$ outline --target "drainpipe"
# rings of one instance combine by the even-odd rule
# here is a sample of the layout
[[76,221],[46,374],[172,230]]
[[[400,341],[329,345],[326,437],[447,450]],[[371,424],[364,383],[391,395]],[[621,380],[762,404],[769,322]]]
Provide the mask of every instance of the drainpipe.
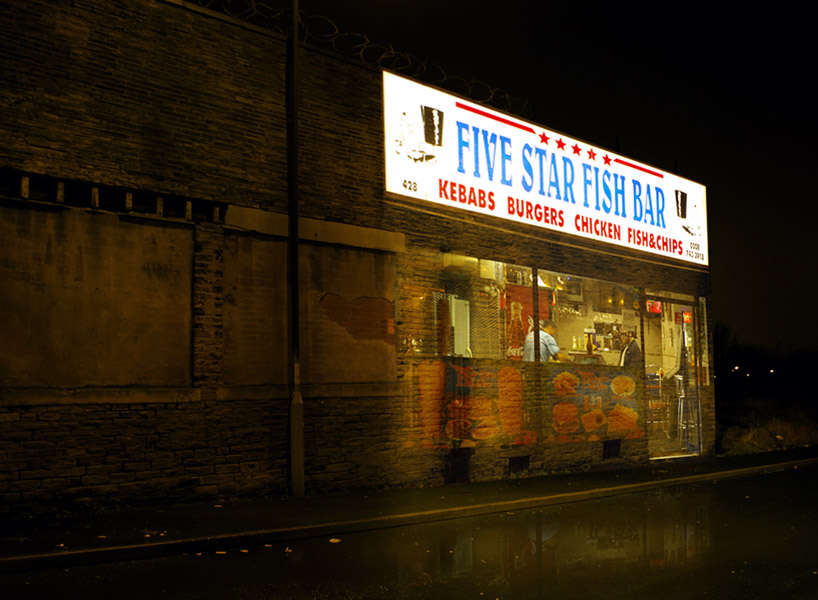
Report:
[[539,312],[539,276],[537,267],[532,267],[532,303],[533,301],[532,313],[534,320],[534,334],[533,339],[534,361],[538,366],[541,360],[540,343],[540,331],[539,322],[542,317]]
[[298,35],[299,16],[298,0],[292,0],[292,22],[290,31],[287,67],[287,143],[289,211],[288,262],[288,279],[290,314],[290,358],[289,391],[290,395],[289,414],[289,458],[290,492],[293,497],[302,498],[305,494],[304,453],[304,431],[303,404],[300,387],[299,275],[298,241],[299,237],[298,225],[299,207],[298,156]]

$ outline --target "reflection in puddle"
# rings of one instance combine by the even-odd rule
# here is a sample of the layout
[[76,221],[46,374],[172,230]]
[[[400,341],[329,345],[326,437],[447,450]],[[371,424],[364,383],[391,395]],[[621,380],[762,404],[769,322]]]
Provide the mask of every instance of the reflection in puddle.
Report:
[[519,512],[413,528],[403,534],[412,537],[418,552],[397,551],[403,572],[411,572],[417,576],[455,578],[471,573],[486,581],[511,582],[517,579],[531,582],[533,577],[542,581],[582,575],[589,569],[619,571],[623,568],[653,569],[688,563],[703,559],[710,546],[710,513],[707,493],[688,489],[684,494],[679,489],[658,491],[648,495],[618,497],[602,501],[560,506],[549,509]]
[[339,533],[267,544],[246,549],[45,571],[0,578],[0,586],[11,591],[5,596],[23,599],[50,597],[57,588],[68,597],[87,596],[88,583],[94,581],[94,597],[217,599],[221,598],[358,599],[474,599],[627,599],[652,597],[685,600],[693,598],[817,598],[818,584],[818,469],[795,468],[780,472],[530,510],[353,533]]
[[[402,590],[398,597],[451,598],[507,597],[513,589],[526,598],[544,597],[545,592],[559,592],[561,597],[599,597],[610,586],[637,579],[641,574],[697,565],[707,557],[711,544],[711,489],[690,486],[538,509],[346,535],[339,544],[294,542],[287,577],[308,577],[314,593],[354,588],[358,597],[388,597],[387,590]],[[373,594],[362,581],[377,579],[378,593]],[[307,571],[316,564],[322,565],[320,574]]]

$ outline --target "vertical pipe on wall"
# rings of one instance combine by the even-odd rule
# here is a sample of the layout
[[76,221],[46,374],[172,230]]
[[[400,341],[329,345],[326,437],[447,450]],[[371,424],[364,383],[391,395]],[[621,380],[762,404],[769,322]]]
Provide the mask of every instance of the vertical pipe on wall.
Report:
[[299,206],[298,157],[298,0],[292,0],[292,22],[290,31],[287,70],[287,139],[289,214],[288,259],[288,278],[290,313],[290,358],[289,381],[290,403],[289,407],[290,435],[289,453],[290,463],[290,494],[295,497],[305,496],[303,404],[300,387],[299,287],[298,228]]
[[539,363],[541,360],[540,345],[540,330],[539,323],[542,318],[539,311],[539,276],[537,267],[532,267],[532,303],[533,301],[532,311],[534,322],[534,334],[533,339],[534,359],[535,363]]
[[[545,387],[543,383],[543,378],[546,374],[543,368],[541,351],[540,346],[540,339],[541,333],[539,323],[543,317],[540,313],[539,288],[539,269],[536,267],[532,267],[531,272],[532,313],[534,321],[533,337],[533,341],[535,368],[535,375],[534,384],[536,402],[534,412],[536,425],[535,430],[537,436],[537,440],[542,440],[543,432],[543,409],[548,399],[544,397],[544,393]],[[552,317],[549,310],[549,318]]]

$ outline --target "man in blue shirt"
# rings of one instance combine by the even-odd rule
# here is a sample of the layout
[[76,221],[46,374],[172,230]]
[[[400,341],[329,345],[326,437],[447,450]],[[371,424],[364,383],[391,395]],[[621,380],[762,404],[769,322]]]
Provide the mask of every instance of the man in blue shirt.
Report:
[[[570,361],[570,357],[561,351],[555,339],[556,331],[555,324],[550,320],[540,320],[540,333],[539,337],[540,353],[540,358],[541,362],[548,362],[551,358],[562,361]],[[534,329],[525,337],[523,360],[533,362],[535,358],[534,347]]]

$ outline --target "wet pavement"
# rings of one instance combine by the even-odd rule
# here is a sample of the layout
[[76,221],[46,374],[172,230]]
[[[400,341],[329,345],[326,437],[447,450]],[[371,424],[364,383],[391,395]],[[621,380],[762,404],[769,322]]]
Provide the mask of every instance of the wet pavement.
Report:
[[[271,499],[248,501],[214,502],[145,508],[51,520],[3,521],[0,537],[0,572],[9,573],[142,559],[203,555],[276,545],[293,546],[296,540],[342,538],[354,532],[373,532],[400,527],[462,523],[459,519],[554,507],[565,511],[575,504],[609,498],[621,504],[629,494],[673,489],[680,485],[705,484],[766,474],[805,472],[818,463],[818,448],[805,448],[800,450],[738,457],[662,461],[635,468],[432,488],[355,492],[300,499]],[[549,538],[549,517],[543,517],[539,535]],[[441,555],[441,560],[460,556],[454,548]],[[299,554],[295,551],[289,555],[295,565]],[[537,525],[525,524],[526,531]]]
[[398,526],[209,549],[160,558],[38,570],[0,575],[0,588],[15,599],[61,597],[174,598],[327,598],[519,599],[534,598],[631,598],[649,595],[659,598],[818,598],[818,461],[801,459],[780,467],[760,469],[701,481],[536,508]]

